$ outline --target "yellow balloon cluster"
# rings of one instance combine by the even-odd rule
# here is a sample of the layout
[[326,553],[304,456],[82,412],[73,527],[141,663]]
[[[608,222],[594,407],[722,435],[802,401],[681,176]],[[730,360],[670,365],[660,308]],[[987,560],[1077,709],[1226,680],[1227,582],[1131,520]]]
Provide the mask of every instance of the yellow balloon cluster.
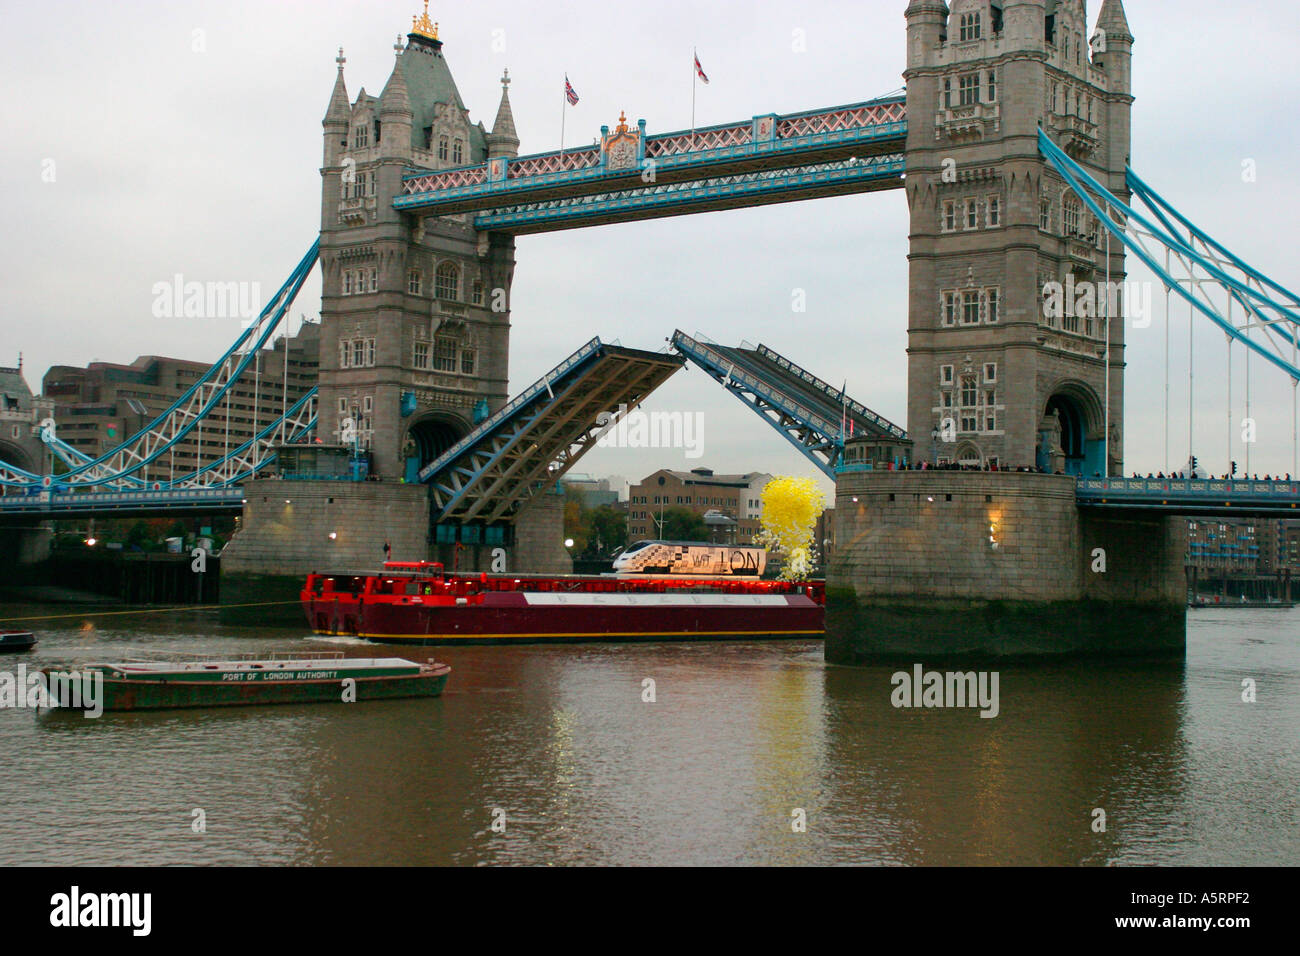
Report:
[[816,555],[813,538],[817,521],[825,509],[825,497],[814,479],[784,476],[772,479],[761,492],[761,531],[757,540],[767,548],[781,552],[785,559],[784,567],[779,577],[783,580],[800,581],[808,579],[816,562]]

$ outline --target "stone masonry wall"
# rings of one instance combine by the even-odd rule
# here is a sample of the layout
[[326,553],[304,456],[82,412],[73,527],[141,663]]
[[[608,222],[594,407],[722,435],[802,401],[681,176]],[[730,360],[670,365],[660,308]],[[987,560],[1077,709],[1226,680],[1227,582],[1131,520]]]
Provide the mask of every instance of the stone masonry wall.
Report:
[[854,589],[860,599],[891,597],[906,598],[1005,599],[1039,601],[1072,600],[1081,597],[1079,531],[1073,478],[1036,474],[939,471],[845,473],[838,478],[835,511],[837,554],[827,585]]
[[[222,553],[222,575],[254,574],[303,575],[314,571],[377,568],[384,561],[384,541],[391,543],[393,560],[425,560],[429,519],[428,492],[423,486],[381,482],[315,481],[287,481],[268,479],[248,482],[241,527]],[[338,536],[332,541],[328,536],[333,531]]]

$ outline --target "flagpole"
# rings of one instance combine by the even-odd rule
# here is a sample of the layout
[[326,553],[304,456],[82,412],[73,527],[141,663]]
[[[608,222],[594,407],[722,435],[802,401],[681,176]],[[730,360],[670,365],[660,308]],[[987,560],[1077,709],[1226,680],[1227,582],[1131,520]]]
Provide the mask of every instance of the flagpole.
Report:
[[566,73],[565,78],[565,86],[562,92],[562,124],[560,142],[560,155],[563,156],[564,148],[565,120],[567,115],[568,95],[568,80]]
[[691,148],[694,149],[695,141],[694,137],[695,129],[696,90],[698,79],[698,70],[696,65],[698,61],[698,51],[693,47],[692,78],[692,97],[691,120],[691,137],[690,135]]

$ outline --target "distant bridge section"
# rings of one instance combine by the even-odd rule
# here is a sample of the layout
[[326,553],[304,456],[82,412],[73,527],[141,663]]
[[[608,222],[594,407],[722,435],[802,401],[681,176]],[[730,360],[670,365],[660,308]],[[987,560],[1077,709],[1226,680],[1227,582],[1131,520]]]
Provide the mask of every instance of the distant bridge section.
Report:
[[1079,479],[1076,492],[1080,508],[1096,509],[1157,511],[1180,515],[1288,517],[1300,517],[1300,481],[1264,481],[1209,479],[1096,479]]
[[437,216],[476,212],[475,229],[517,233],[540,232],[902,187],[907,129],[905,98],[901,95],[837,107],[784,115],[766,114],[741,122],[647,137],[644,119],[633,128],[621,123],[612,133],[606,126],[597,145],[513,158],[499,157],[480,165],[439,171],[415,171],[404,178],[404,192],[392,203],[397,210]]
[[227,486],[216,488],[201,488],[115,491],[71,491],[50,490],[32,494],[11,494],[0,496],[0,520],[22,517],[39,520],[94,517],[107,519],[123,517],[142,517],[195,514],[240,514],[244,497],[241,487]]

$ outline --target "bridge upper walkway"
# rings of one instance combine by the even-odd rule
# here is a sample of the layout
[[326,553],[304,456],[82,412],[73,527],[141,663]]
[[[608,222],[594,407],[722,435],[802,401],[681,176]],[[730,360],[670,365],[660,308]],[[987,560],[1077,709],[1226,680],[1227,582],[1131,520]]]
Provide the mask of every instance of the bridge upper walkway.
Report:
[[622,123],[611,135],[607,127],[596,145],[511,158],[499,157],[478,165],[438,171],[416,170],[404,177],[403,192],[393,203],[395,209],[429,215],[476,213],[475,229],[519,233],[549,231],[584,226],[901,187],[907,131],[905,96],[897,95],[869,101],[790,114],[763,114],[741,122],[647,136],[644,119],[631,129]]

